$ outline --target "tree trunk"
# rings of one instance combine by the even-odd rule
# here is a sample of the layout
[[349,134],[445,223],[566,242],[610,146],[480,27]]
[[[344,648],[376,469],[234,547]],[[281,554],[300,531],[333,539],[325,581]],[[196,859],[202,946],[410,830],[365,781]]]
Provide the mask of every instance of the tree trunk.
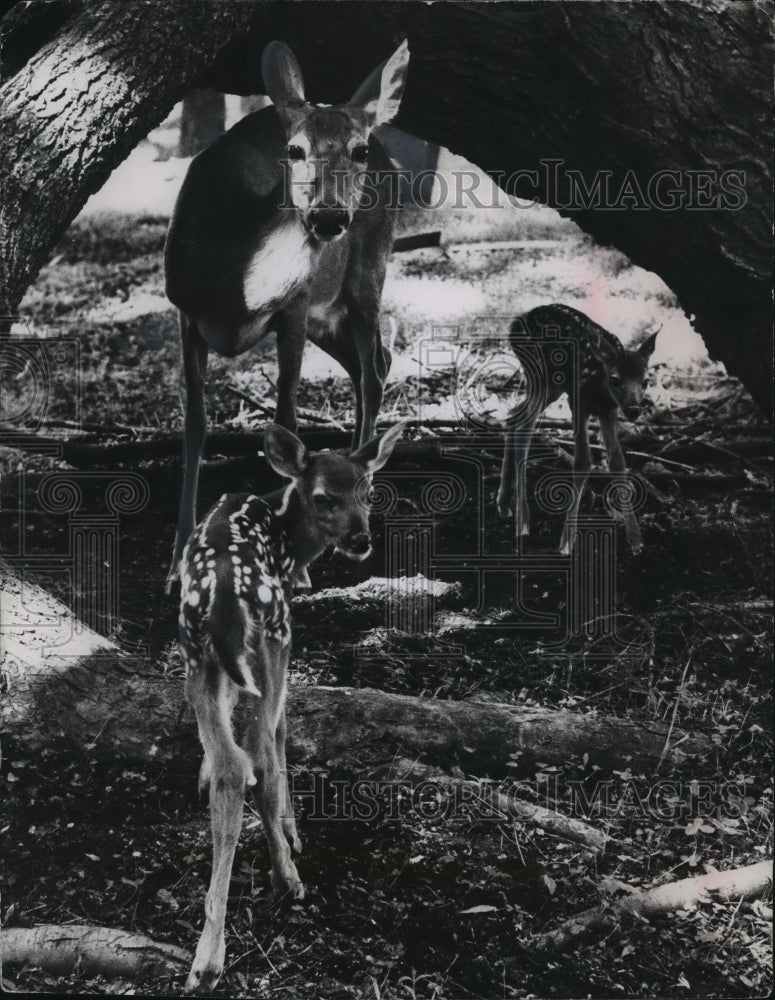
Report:
[[[168,0],[164,4],[92,3],[0,89],[0,311],[13,311],[58,238],[90,194],[193,83],[240,94],[261,91],[259,52],[272,37],[289,42],[304,68],[308,91],[320,100],[346,100],[363,77],[406,36],[411,50],[410,73],[397,125],[463,155],[496,176],[507,191],[557,207],[602,243],[615,245],[636,264],[659,274],[691,315],[711,354],[742,380],[762,408],[771,413],[772,329],[771,37],[768,13],[760,4],[727,2],[537,3],[335,3],[253,4]],[[244,41],[221,48],[228,38],[252,25]]]
[[0,81],[7,79],[19,70],[41,47],[52,39],[70,17],[82,7],[82,0],[30,0],[26,3],[20,3],[13,0],[4,0],[0,5],[3,14],[0,23]]
[[195,156],[206,148],[224,132],[226,117],[225,95],[221,92],[208,88],[191,90],[185,97],[182,103],[179,150],[179,156],[184,157]]
[[[712,355],[742,380],[762,408],[772,413],[772,161],[772,39],[769,13],[759,4],[727,2],[635,2],[627,3],[306,3],[278,6],[271,11],[272,31],[291,46],[304,69],[308,90],[320,100],[345,100],[361,78],[407,36],[411,54],[407,86],[396,125],[445,146],[490,172],[509,192],[556,207],[602,244],[613,244],[639,266],[657,273],[677,296]],[[249,74],[256,45],[248,39],[243,60],[231,50],[229,64],[217,59],[210,78],[213,86],[261,86]],[[585,207],[583,186],[592,191],[597,180],[602,184],[600,199]],[[515,290],[515,313],[520,310],[519,292]],[[673,208],[667,191],[676,188]]]
[[26,289],[75,215],[111,172],[169,111],[229,38],[247,26],[253,13],[251,4],[195,2],[168,0],[159,5],[94,0],[0,89],[0,315],[13,313]]

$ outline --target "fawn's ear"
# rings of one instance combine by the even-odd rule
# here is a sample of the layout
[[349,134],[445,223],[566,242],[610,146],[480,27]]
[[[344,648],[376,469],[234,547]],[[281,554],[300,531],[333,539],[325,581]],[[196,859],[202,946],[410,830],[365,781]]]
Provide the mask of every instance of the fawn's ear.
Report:
[[351,456],[352,460],[364,466],[369,475],[383,467],[389,458],[397,441],[405,429],[406,421],[400,421],[381,436],[372,439],[363,445]]
[[661,327],[652,334],[642,343],[638,349],[638,353],[645,359],[650,358],[655,348],[655,344],[657,336],[660,331]]
[[303,77],[298,61],[288,46],[278,41],[271,41],[264,49],[261,62],[261,69],[265,90],[277,109],[285,125],[287,116],[284,109],[297,108],[305,103],[305,95]]
[[615,350],[602,335],[599,331],[590,329],[589,334],[588,343],[591,351],[597,359],[605,365],[614,364],[617,360],[617,354]]
[[294,480],[300,478],[309,461],[309,453],[304,445],[295,434],[278,424],[270,423],[265,427],[264,436],[264,449],[267,462],[281,476]]
[[383,64],[375,69],[360,86],[347,104],[351,106],[361,106],[373,119],[373,126],[387,123],[397,116],[405,84],[409,58],[408,42],[404,40],[392,56]]

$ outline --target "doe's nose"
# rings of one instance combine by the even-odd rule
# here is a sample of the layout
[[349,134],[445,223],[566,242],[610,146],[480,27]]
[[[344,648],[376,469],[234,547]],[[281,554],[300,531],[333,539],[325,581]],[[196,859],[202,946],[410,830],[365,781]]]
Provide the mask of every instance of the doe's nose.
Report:
[[350,219],[348,211],[344,208],[338,207],[320,207],[312,210],[309,215],[309,223],[316,235],[323,239],[332,239],[343,234],[349,226]]
[[623,408],[624,413],[628,420],[636,420],[640,416],[641,410],[640,406],[632,405]]

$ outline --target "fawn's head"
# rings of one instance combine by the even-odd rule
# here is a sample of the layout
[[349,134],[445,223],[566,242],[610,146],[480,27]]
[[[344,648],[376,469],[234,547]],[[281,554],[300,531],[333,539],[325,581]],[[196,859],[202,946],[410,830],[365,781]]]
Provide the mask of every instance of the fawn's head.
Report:
[[590,344],[591,351],[603,365],[608,387],[627,419],[634,420],[639,417],[645,391],[648,365],[655,346],[658,330],[652,334],[636,349],[616,348],[602,336]]
[[402,422],[347,456],[327,451],[311,454],[295,434],[276,424],[268,424],[265,430],[265,455],[270,466],[280,475],[290,480],[282,507],[287,508],[291,491],[295,493],[299,512],[294,528],[304,537],[307,554],[312,558],[330,544],[350,559],[362,562],[371,552],[368,495],[372,474],[385,464],[404,428]]
[[363,194],[364,171],[368,168],[370,134],[375,127],[391,121],[397,114],[404,87],[409,57],[407,41],[403,42],[387,62],[373,71],[347,103],[330,107],[319,107],[306,102],[302,75],[298,62],[289,48],[276,40],[265,47],[262,59],[262,73],[266,90],[272,99],[286,132],[287,193],[311,234],[322,243],[340,239],[348,229]]

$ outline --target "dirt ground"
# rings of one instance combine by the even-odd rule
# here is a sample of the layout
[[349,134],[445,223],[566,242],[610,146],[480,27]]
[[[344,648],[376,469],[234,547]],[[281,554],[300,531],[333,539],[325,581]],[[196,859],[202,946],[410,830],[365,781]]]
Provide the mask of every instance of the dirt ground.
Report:
[[[517,779],[526,798],[565,808],[573,785],[611,778],[611,797],[591,820],[626,847],[598,860],[536,828],[482,819],[466,808],[441,818],[386,808],[371,822],[335,818],[335,800],[297,803],[305,849],[299,865],[309,898],[288,910],[271,899],[260,820],[250,808],[234,868],[227,926],[227,968],[217,996],[423,1000],[472,997],[748,997],[766,995],[771,987],[770,904],[712,904],[634,927],[551,960],[524,947],[527,937],[607,898],[622,883],[637,888],[757,861],[772,854],[771,704],[772,594],[772,433],[740,385],[707,360],[655,360],[650,411],[623,432],[630,463],[644,482],[643,554],[629,555],[620,531],[615,566],[615,638],[587,629],[565,636],[561,625],[527,627],[515,607],[514,528],[496,517],[499,437],[491,428],[478,435],[454,417],[461,390],[454,365],[417,366],[467,288],[487,291],[486,315],[510,314],[545,300],[584,305],[601,282],[610,290],[609,313],[641,314],[647,322],[686,323],[671,296],[612,252],[592,247],[562,222],[552,232],[526,221],[515,239],[448,233],[445,247],[395,255],[385,292],[396,356],[383,410],[388,423],[403,415],[414,420],[384,477],[398,496],[389,516],[373,516],[374,557],[358,566],[327,554],[311,570],[316,600],[295,603],[292,683],[351,684],[418,696],[543,705],[649,721],[663,720],[712,738],[714,759],[678,762],[659,773],[679,790],[669,819],[644,812],[630,794],[633,781],[646,787],[652,776],[597,770],[581,752],[562,767],[521,768],[518,751],[488,777]],[[68,515],[43,509],[39,487],[47,473],[78,470],[85,512],[104,513],[105,477],[137,473],[149,490],[144,508],[119,518],[119,641],[183,682],[174,629],[178,610],[162,591],[174,530],[179,474],[178,356],[174,313],[163,305],[161,258],[165,219],[136,217],[77,222],[25,300],[22,315],[31,342],[47,336],[49,378],[45,407],[24,417],[34,371],[15,361],[2,419],[49,441],[94,446],[63,459],[44,449],[3,448],[1,542],[6,556],[43,557],[38,580],[70,604]],[[92,923],[131,930],[193,949],[201,924],[210,850],[206,807],[196,799],[196,775],[184,769],[94,763],[85,750],[30,758],[7,745],[3,917],[9,925]],[[266,490],[244,434],[263,425],[272,403],[272,353],[212,362],[209,401],[210,431],[244,436],[234,453],[214,436],[200,485],[200,511],[227,490]],[[369,578],[420,573],[450,584],[434,601],[430,632],[391,630],[384,601],[350,589]],[[171,995],[180,983],[132,984],[9,970],[9,985],[34,992]],[[340,373],[324,368],[306,374],[299,401],[304,411],[324,415],[333,434],[352,421],[352,396]],[[563,574],[548,569],[525,574],[522,595],[530,614],[565,613]],[[530,477],[568,467],[570,430],[560,413],[543,427]],[[434,535],[430,563],[405,550],[386,558],[386,531],[402,518],[421,520]],[[534,506],[529,552],[556,552],[562,518]],[[476,397],[493,414],[507,387],[495,376]],[[428,485],[436,478],[451,484],[428,514]],[[587,514],[603,513],[602,485],[584,501]],[[592,259],[597,269],[579,296],[580,274]],[[467,775],[464,749],[450,767]]]

